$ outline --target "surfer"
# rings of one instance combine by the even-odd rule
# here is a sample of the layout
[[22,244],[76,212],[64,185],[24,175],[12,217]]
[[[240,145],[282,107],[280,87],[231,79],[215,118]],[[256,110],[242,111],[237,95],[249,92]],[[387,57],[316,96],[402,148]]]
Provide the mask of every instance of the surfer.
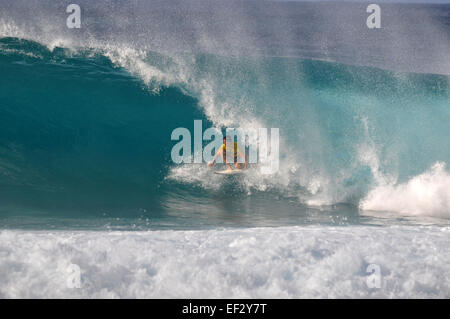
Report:
[[[217,152],[213,159],[208,165],[210,167],[214,165],[214,163],[218,157],[218,156],[222,155],[223,161],[227,166],[229,171],[233,170],[232,169],[231,165],[226,160],[226,151],[233,152],[234,157],[234,161],[233,162],[235,166],[236,169],[246,169],[247,167],[247,160],[245,154],[245,152],[242,152],[237,142],[234,142],[233,146],[232,148],[229,144],[227,147],[227,140],[231,141],[231,137],[228,136],[223,138],[223,143],[222,145]],[[244,163],[238,163],[238,157],[243,157],[244,159]]]

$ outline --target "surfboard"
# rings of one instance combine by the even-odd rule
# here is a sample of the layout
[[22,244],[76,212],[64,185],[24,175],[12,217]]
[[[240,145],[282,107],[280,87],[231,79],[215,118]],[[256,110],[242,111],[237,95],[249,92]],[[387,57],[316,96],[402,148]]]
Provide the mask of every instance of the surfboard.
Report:
[[245,170],[238,169],[234,169],[230,171],[230,170],[215,171],[214,173],[216,174],[223,175],[230,175],[243,174],[247,171]]

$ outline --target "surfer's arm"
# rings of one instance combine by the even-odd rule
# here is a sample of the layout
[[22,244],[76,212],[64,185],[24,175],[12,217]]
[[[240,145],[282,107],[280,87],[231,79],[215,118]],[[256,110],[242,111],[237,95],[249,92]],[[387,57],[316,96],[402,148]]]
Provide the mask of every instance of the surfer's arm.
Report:
[[221,146],[215,155],[211,162],[208,163],[208,166],[211,167],[215,162],[217,158],[221,155],[222,151],[223,148]]

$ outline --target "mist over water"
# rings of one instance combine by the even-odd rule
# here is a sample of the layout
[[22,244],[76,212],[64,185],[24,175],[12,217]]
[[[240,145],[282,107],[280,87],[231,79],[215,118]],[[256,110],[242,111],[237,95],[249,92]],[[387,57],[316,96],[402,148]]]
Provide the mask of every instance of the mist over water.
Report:
[[4,1],[0,2],[3,9],[0,13],[3,36],[9,35],[28,38],[50,46],[91,47],[97,45],[157,51],[169,54],[187,52],[247,56],[285,56],[332,60],[345,63],[370,65],[405,71],[449,74],[450,66],[447,57],[448,45],[448,4],[383,4],[382,29],[373,30],[366,27],[367,4],[355,3],[316,3],[260,1],[218,1],[202,0],[180,1],[103,1],[96,3],[89,1],[77,1],[83,9],[83,26],[79,29],[67,29],[66,1]]

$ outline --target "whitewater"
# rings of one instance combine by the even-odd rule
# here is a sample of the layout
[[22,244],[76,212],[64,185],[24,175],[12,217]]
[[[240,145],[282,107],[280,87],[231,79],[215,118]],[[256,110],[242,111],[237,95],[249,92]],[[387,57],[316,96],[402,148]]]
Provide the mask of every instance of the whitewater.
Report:
[[[370,31],[364,26],[365,6],[357,3],[303,3],[260,1],[105,1],[97,4],[79,0],[83,15],[82,29],[66,29],[65,1],[0,1],[0,298],[449,298],[450,144],[450,52],[449,5],[383,4],[383,29]],[[245,176],[222,178],[202,164],[176,164],[171,161],[171,132],[180,126],[193,131],[194,120],[201,120],[204,127],[280,128],[280,169],[275,175],[262,175],[253,166]],[[79,288],[69,285],[73,269],[79,269]],[[423,21],[411,28],[409,21]]]
[[[6,298],[230,298],[356,298],[450,298],[449,268],[450,253],[447,247],[450,228],[427,226],[415,227],[393,226],[381,228],[353,227],[311,227],[258,228],[239,230],[123,232],[36,232],[2,231],[0,252],[2,260],[1,271],[9,275],[1,277],[0,296]],[[81,270],[81,288],[70,288],[67,284],[70,264],[77,264]],[[369,265],[380,265],[380,286],[371,288],[367,283],[371,274]]]

